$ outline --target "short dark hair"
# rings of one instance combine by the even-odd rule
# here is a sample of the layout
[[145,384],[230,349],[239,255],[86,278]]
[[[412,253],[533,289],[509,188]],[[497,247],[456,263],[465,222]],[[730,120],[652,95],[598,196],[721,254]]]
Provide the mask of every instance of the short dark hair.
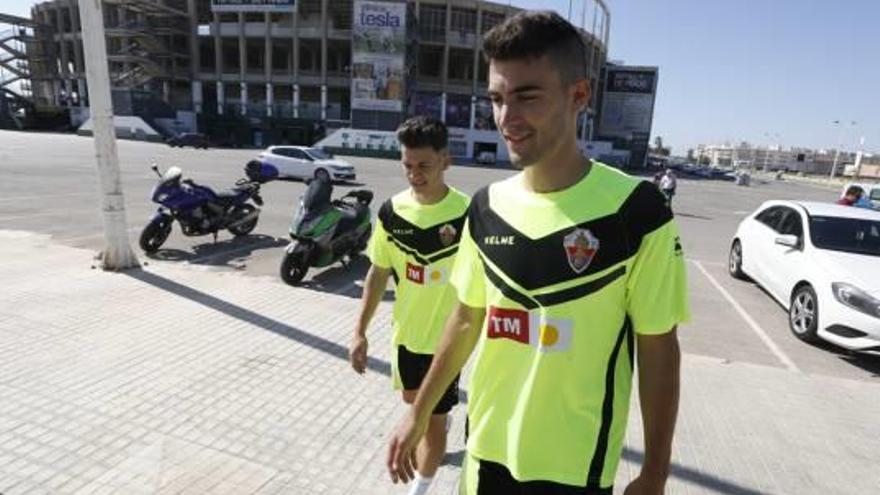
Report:
[[856,196],[860,197],[863,195],[864,191],[860,186],[854,185],[852,185],[847,188],[845,195],[848,196]]
[[538,58],[545,54],[556,67],[563,82],[572,83],[586,78],[586,51],[583,39],[577,29],[557,13],[550,11],[522,11],[510,17],[487,32],[483,38],[482,47],[487,61],[496,60],[503,61],[530,58]]
[[396,132],[399,142],[408,148],[422,148],[430,146],[433,150],[438,151],[445,150],[448,145],[448,131],[446,125],[437,119],[425,116],[416,116],[408,119],[399,126]]

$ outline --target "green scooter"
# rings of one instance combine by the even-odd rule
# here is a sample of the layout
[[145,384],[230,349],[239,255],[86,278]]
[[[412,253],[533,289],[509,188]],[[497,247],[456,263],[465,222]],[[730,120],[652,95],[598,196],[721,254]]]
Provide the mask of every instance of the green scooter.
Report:
[[374,194],[368,190],[356,190],[350,191],[340,198],[331,199],[333,187],[329,180],[316,178],[310,182],[306,191],[302,197],[290,228],[291,243],[286,247],[280,268],[280,275],[283,281],[291,286],[300,284],[310,267],[324,267],[338,261],[345,262],[344,257],[355,257],[366,248],[372,231],[370,205]]

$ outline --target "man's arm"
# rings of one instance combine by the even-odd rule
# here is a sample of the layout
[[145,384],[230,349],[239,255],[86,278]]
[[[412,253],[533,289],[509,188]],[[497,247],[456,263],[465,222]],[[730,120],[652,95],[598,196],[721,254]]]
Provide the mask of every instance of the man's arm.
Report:
[[478,341],[485,315],[485,308],[474,308],[459,302],[448,319],[430,368],[424,380],[412,407],[397,425],[390,439],[386,463],[393,482],[406,482],[414,478],[415,468],[414,456],[415,448],[426,430],[432,411],[452,381],[459,373],[467,361]]
[[640,475],[627,487],[625,495],[662,494],[670,469],[672,442],[678,409],[680,384],[680,351],[675,327],[670,332],[658,335],[637,335],[637,353],[639,380],[639,392],[644,433],[645,455]]
[[391,268],[383,268],[372,264],[365,279],[361,309],[349,350],[349,357],[352,368],[357,372],[362,374],[366,371],[368,343],[366,337],[366,331],[378,305],[382,298],[387,286],[387,282],[391,272]]

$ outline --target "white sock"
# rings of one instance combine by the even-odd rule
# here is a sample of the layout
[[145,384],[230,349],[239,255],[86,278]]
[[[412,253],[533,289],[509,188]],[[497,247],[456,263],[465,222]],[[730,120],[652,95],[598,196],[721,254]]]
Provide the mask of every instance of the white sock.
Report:
[[411,482],[410,489],[408,495],[423,495],[427,494],[427,492],[433,480],[433,477],[424,477],[417,473],[415,479]]

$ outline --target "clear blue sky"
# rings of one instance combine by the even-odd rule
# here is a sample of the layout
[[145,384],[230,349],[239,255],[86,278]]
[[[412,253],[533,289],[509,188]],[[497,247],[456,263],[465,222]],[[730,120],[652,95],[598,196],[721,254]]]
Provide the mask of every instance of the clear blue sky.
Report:
[[[832,2],[815,0],[606,0],[611,13],[609,57],[632,65],[659,65],[660,73],[652,136],[660,135],[681,154],[694,144],[746,140],[758,145],[780,143],[784,146],[835,147],[841,132],[830,123],[835,120],[845,121],[843,140],[844,149],[855,149],[860,135],[866,136],[866,149],[880,152],[880,5],[880,0],[841,0]],[[570,4],[567,0],[520,0],[512,4],[536,8],[550,5],[566,15]]]
[[[763,145],[780,143],[784,146],[834,147],[841,133],[830,122],[837,119],[844,123],[843,144],[846,149],[856,148],[859,136],[866,136],[866,149],[880,151],[880,0],[739,0],[734,2],[714,0],[606,0],[611,12],[610,58],[631,64],[656,65],[661,68],[653,131],[682,154],[694,144],[744,140]],[[511,0],[512,5],[528,8],[554,8],[566,16],[569,0]],[[27,15],[33,2],[26,0],[0,0],[0,12]],[[579,15],[579,0],[574,0],[574,11]]]

